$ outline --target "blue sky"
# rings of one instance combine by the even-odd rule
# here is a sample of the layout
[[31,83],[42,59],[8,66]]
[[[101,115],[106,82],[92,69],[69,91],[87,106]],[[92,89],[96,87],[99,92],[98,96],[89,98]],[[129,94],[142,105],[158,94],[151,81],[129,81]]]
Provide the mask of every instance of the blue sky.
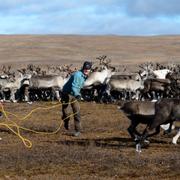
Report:
[[180,34],[180,4],[179,0],[0,0],[0,34],[72,34],[95,35],[153,35],[176,34]]

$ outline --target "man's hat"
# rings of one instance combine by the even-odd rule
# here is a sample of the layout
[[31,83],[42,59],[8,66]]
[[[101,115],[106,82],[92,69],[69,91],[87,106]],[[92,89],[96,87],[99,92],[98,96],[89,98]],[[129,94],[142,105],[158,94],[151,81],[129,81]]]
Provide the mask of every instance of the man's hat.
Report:
[[88,61],[85,61],[83,65],[83,69],[82,67],[83,71],[85,69],[90,70],[92,66],[92,63]]

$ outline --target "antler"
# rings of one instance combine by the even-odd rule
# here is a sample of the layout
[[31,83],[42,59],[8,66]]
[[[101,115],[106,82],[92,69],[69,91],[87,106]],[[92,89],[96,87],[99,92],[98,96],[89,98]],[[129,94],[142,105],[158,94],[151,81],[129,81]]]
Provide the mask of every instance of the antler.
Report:
[[101,62],[98,64],[102,65],[107,56],[105,55],[103,55],[96,58],[97,59]]
[[102,64],[105,66],[109,67],[110,63],[111,63],[111,59],[103,59]]
[[8,75],[12,74],[10,72],[11,67],[10,64],[7,68],[5,65],[3,65],[2,70],[4,74]]
[[138,66],[140,67],[140,68],[147,71],[148,70],[153,70],[153,63],[149,62],[145,62],[147,63],[144,63]]

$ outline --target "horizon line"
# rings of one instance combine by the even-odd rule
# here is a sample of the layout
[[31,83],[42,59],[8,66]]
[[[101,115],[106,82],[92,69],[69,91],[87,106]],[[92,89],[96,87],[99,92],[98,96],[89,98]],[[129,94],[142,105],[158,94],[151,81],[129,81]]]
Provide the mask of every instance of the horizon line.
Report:
[[129,35],[113,34],[65,34],[48,33],[50,34],[42,33],[43,34],[39,33],[35,34],[26,33],[18,34],[20,33],[10,34],[1,34],[0,32],[0,36],[112,36],[127,37],[150,37],[165,36],[180,36],[180,34],[162,34],[146,35]]

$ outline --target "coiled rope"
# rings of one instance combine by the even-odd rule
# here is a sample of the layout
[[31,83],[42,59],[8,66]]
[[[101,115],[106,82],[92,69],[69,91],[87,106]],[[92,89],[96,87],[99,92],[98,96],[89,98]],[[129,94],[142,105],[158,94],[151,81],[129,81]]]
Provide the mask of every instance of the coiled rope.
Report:
[[74,100],[74,101],[66,103],[57,103],[57,104],[52,106],[38,107],[30,111],[30,113],[29,113],[23,117],[20,117],[20,116],[10,112],[7,111],[6,112],[2,103],[0,103],[0,105],[3,115],[4,115],[7,122],[11,122],[9,123],[0,123],[0,126],[5,126],[7,128],[20,138],[25,146],[25,147],[30,148],[32,147],[32,142],[28,139],[23,137],[20,132],[20,129],[23,130],[31,132],[38,134],[50,135],[55,134],[59,131],[62,125],[64,120],[69,118],[77,114],[78,112],[73,113],[67,117],[63,119],[62,120],[58,127],[55,131],[49,132],[38,131],[23,127],[24,126],[20,126],[9,118],[8,115],[11,115],[15,117],[19,120],[25,120],[29,117],[35,112],[41,109],[44,110],[52,109],[57,107],[60,106],[68,104],[72,104],[78,100]]

